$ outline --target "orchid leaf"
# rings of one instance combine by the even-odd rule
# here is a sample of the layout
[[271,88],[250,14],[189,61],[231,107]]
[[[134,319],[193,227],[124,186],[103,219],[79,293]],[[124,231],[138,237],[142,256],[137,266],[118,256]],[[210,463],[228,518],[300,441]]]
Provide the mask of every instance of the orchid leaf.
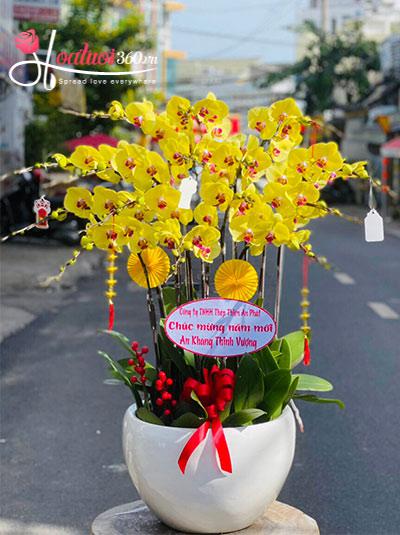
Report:
[[328,398],[321,398],[317,396],[314,394],[294,394],[293,399],[296,399],[314,403],[327,403],[336,404],[340,407],[338,408],[344,409],[345,405],[342,401],[338,399]]
[[305,374],[294,374],[293,377],[297,377],[299,379],[297,387],[297,390],[302,391],[314,391],[325,392],[333,390],[333,385],[327,380],[317,376]]
[[148,409],[144,407],[142,407],[138,409],[137,408],[136,415],[139,419],[148,423],[163,426],[165,425],[163,421],[161,419]]
[[235,413],[244,409],[256,408],[263,399],[264,395],[264,383],[263,374],[259,365],[256,359],[246,354],[241,360],[236,375],[236,383],[234,391],[234,405]]
[[250,409],[245,409],[234,413],[227,417],[223,422],[223,427],[240,427],[249,425],[256,419],[267,414],[263,410],[259,409],[254,408]]
[[183,414],[174,420],[171,425],[174,427],[189,428],[197,428],[205,422],[206,420],[191,412],[188,412]]
[[271,372],[265,376],[264,383],[265,381],[265,393],[264,398],[260,406],[260,408],[267,412],[271,420],[280,415],[284,403],[291,384],[291,374],[289,370],[280,369]]

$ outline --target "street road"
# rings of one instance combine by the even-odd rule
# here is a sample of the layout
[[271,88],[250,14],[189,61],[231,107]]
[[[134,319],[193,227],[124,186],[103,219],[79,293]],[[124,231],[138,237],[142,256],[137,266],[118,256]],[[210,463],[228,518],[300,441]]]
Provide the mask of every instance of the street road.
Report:
[[[327,271],[314,264],[310,270],[311,308],[313,332],[311,369],[301,369],[328,378],[336,385],[332,395],[346,401],[344,412],[334,406],[299,404],[306,432],[298,437],[294,465],[280,499],[305,511],[318,521],[322,535],[398,535],[400,527],[399,428],[400,380],[400,240],[389,236],[381,244],[368,244],[363,241],[362,228],[336,219],[326,219],[320,223],[313,239],[315,251],[328,257],[336,266],[337,271]],[[137,495],[126,472],[121,449],[121,420],[130,398],[126,389],[109,381],[103,362],[96,352],[99,347],[117,356],[118,347],[105,336],[96,334],[96,329],[106,326],[106,305],[103,296],[104,273],[100,272],[97,277],[81,281],[76,292],[67,294],[56,312],[42,314],[23,330],[5,340],[2,350],[1,504],[0,533],[26,535],[35,527],[41,535],[87,535],[92,518],[104,510],[135,499]],[[150,345],[144,294],[130,283],[122,268],[119,274],[118,297],[116,303],[116,328]],[[280,333],[298,328],[301,256],[288,252],[286,260]]]

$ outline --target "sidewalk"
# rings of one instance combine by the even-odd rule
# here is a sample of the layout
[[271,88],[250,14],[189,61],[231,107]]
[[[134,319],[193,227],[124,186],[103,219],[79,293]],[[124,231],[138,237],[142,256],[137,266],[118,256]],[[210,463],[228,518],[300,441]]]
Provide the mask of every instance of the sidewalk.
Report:
[[61,304],[63,299],[76,287],[76,283],[81,277],[90,276],[96,268],[100,266],[102,256],[97,252],[82,252],[75,265],[69,267],[59,283],[54,282],[48,287],[44,288],[40,285],[47,277],[58,274],[60,266],[66,262],[72,255],[73,247],[62,246],[58,242],[44,241],[14,241],[0,245],[0,290],[1,294],[0,311],[0,342],[5,338],[19,331],[41,314],[50,311]]

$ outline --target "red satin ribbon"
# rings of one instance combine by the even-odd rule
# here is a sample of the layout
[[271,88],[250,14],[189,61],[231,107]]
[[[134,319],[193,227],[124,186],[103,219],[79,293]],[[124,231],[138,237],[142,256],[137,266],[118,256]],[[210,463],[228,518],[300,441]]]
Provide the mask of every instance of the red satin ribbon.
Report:
[[232,400],[235,380],[234,373],[228,369],[219,369],[216,365],[210,370],[204,369],[203,372],[205,383],[201,383],[194,379],[190,378],[186,380],[183,386],[182,399],[186,401],[190,401],[192,392],[194,391],[206,409],[208,414],[208,418],[191,436],[184,447],[178,460],[178,464],[183,474],[184,474],[188,462],[192,454],[199,445],[206,439],[208,430],[211,428],[214,446],[220,462],[221,470],[232,473],[232,465],[229,450],[218,413],[224,410],[226,403]]

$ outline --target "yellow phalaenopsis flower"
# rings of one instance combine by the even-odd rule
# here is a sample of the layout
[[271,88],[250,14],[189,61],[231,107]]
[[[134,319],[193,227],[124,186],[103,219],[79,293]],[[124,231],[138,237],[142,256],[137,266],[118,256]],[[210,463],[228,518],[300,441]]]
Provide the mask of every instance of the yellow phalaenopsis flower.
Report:
[[103,158],[98,150],[93,147],[84,145],[79,145],[70,156],[69,161],[76,167],[83,171],[88,172],[98,169],[104,162]]
[[118,151],[118,147],[113,147],[109,145],[104,144],[100,144],[98,149],[104,161],[106,168],[105,170],[97,172],[97,176],[103,180],[113,183],[119,183],[121,179],[120,175],[116,173],[112,166],[112,161]]
[[166,219],[171,217],[171,213],[178,209],[179,201],[181,195],[179,191],[166,184],[162,184],[149,189],[144,195],[144,199],[147,206],[151,210],[161,219]]
[[210,94],[208,97],[197,102],[194,106],[194,113],[199,121],[208,125],[212,128],[215,125],[221,123],[228,116],[229,112],[229,108],[225,102],[216,99],[214,95]]
[[177,96],[173,96],[167,103],[166,109],[166,113],[168,118],[172,124],[177,126],[180,131],[189,131],[193,136],[193,128],[192,109],[191,104],[189,100],[185,98]]
[[108,110],[108,115],[109,113],[111,120],[116,120],[121,119],[125,117],[125,112],[123,106],[120,101],[114,100],[113,100]]
[[155,121],[155,117],[154,108],[152,102],[145,100],[142,102],[134,102],[129,104],[126,108],[126,116],[129,121],[133,124],[138,127],[143,127],[148,125]]
[[276,121],[272,116],[269,108],[265,107],[256,107],[249,110],[248,115],[248,128],[256,130],[259,134],[261,139],[266,140],[271,139],[275,133],[277,129],[277,125]]
[[257,290],[258,284],[258,276],[256,270],[249,262],[238,259],[233,259],[223,262],[216,272],[215,277],[215,288],[217,293],[220,297],[245,301],[249,301],[254,295]]
[[218,208],[224,212],[228,207],[233,198],[233,192],[229,185],[223,182],[207,182],[201,184],[200,195],[205,203]]
[[117,192],[108,188],[101,186],[96,186],[93,191],[94,194],[93,199],[93,213],[100,217],[104,216],[111,213],[115,213],[117,209],[122,203],[120,198]]
[[135,180],[135,173],[138,166],[145,165],[147,153],[146,149],[140,145],[127,143],[120,146],[112,159],[112,163],[115,170],[127,181],[134,184],[137,189],[144,191],[152,186],[153,180],[148,176],[140,177],[142,180]]
[[137,283],[140,286],[146,288],[153,288],[159,286],[165,282],[169,274],[170,268],[170,262],[167,254],[159,247],[145,249],[145,250],[140,253],[140,258],[137,253],[133,253],[128,257],[127,268],[128,272],[133,281]]
[[184,134],[177,134],[172,137],[167,137],[159,143],[165,157],[169,161],[171,165],[182,167],[183,172],[186,172],[192,165],[192,160],[190,150],[189,138]]
[[152,181],[160,183],[169,183],[170,177],[167,163],[163,159],[159,154],[154,151],[147,151],[144,160],[136,167],[133,179],[133,183],[136,185],[143,184],[148,184]]
[[129,250],[135,253],[138,253],[147,249],[156,247],[157,243],[157,238],[156,233],[152,226],[146,223],[139,223],[135,225],[133,234],[127,238],[127,243]]
[[290,118],[301,118],[303,115],[295,100],[289,97],[285,99],[277,101],[270,106],[270,112],[271,116],[275,121],[280,122],[285,121]]
[[82,187],[70,187],[67,191],[66,195],[64,199],[64,206],[66,210],[72,213],[81,218],[89,219],[93,205],[93,197],[91,193],[86,189]]
[[206,262],[210,263],[219,255],[221,250],[219,241],[220,239],[220,231],[214,227],[211,227],[207,225],[199,225],[194,227],[188,232],[184,238],[184,245],[186,249],[193,251],[194,255]]
[[193,213],[195,221],[200,225],[205,225],[218,226],[218,212],[215,206],[213,206],[204,202],[200,202],[195,208]]
[[123,246],[126,241],[123,235],[123,231],[121,227],[114,223],[104,223],[106,224],[97,225],[93,228],[91,234],[91,238],[97,248],[104,250],[114,250],[120,252]]
[[182,242],[181,226],[179,220],[170,218],[163,221],[159,221],[154,223],[153,227],[156,233],[157,239],[160,245],[170,250],[177,255]]

